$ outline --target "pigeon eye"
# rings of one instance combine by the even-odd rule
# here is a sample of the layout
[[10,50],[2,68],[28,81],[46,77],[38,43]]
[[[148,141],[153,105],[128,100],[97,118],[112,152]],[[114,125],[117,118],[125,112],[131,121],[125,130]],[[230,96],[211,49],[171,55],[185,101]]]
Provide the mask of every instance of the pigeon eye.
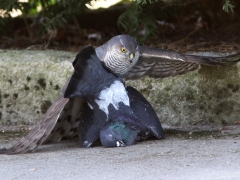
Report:
[[126,53],[127,51],[123,46],[121,50],[122,50],[122,52]]

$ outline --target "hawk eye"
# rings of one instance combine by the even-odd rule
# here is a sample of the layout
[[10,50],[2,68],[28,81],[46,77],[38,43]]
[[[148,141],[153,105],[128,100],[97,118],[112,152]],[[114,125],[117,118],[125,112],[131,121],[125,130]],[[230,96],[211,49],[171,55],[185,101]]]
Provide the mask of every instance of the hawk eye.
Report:
[[122,50],[122,52],[126,53],[127,51],[123,46],[121,50]]

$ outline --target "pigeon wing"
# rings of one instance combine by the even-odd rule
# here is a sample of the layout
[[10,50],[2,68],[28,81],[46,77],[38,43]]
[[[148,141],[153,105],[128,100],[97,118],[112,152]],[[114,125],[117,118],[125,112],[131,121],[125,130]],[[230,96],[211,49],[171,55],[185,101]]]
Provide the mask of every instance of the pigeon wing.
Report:
[[142,124],[147,127],[147,129],[153,133],[155,137],[159,138],[157,139],[162,139],[165,137],[160,121],[157,116],[153,108],[150,104],[137,90],[132,87],[128,86],[126,89],[128,93],[130,101],[130,105],[134,113],[137,117],[137,118],[140,122]]
[[101,111],[96,111],[96,109],[92,109],[86,104],[87,105],[83,108],[83,112],[85,112],[81,114],[78,128],[78,136],[79,142],[82,147],[91,147],[91,146],[95,141],[99,139],[99,134],[100,130],[106,122],[107,118],[106,114]]

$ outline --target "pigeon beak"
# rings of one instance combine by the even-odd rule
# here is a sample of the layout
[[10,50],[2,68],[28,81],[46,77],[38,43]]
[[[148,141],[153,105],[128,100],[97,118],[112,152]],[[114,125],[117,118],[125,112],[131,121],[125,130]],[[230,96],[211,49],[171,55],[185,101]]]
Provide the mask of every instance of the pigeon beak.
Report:
[[122,141],[116,141],[116,146],[119,147],[124,147],[125,145],[126,144]]

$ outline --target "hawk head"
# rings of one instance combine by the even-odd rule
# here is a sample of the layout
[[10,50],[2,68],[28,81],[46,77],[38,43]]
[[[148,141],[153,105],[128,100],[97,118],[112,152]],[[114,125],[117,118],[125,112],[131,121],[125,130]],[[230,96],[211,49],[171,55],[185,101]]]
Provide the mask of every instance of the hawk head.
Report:
[[98,56],[100,60],[102,60],[107,67],[114,73],[120,76],[123,76],[135,65],[139,58],[139,55],[137,41],[132,37],[128,35],[120,35],[114,37],[108,41],[108,42],[101,46],[96,49],[97,56]]

